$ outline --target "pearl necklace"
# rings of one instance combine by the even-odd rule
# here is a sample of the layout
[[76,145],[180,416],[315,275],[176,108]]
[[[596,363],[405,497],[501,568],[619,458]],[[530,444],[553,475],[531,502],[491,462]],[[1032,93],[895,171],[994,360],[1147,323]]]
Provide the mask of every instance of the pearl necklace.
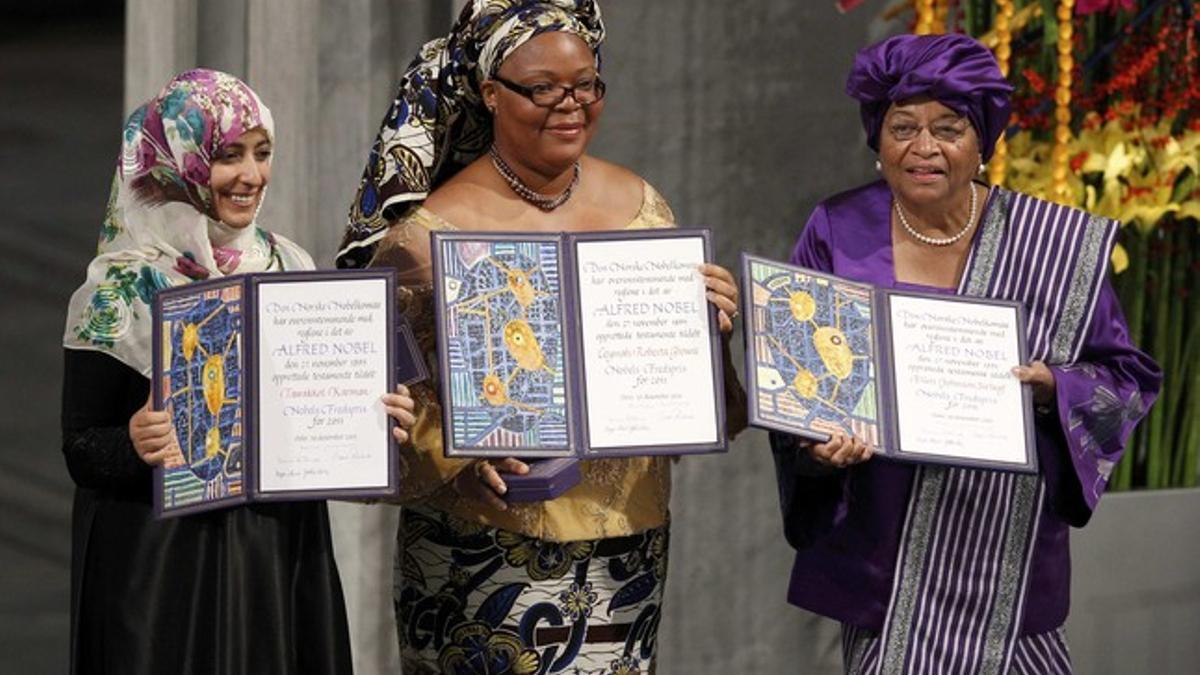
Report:
[[913,238],[928,245],[937,246],[948,246],[958,241],[971,229],[976,217],[977,201],[977,191],[972,182],[971,191],[969,217],[961,230],[955,235],[944,238],[937,238],[928,236],[916,231],[909,223],[897,199],[893,198],[896,213],[904,230]]
[[543,211],[551,211],[559,207],[571,197],[580,180],[580,162],[576,161],[573,168],[573,177],[570,183],[563,192],[556,196],[545,196],[528,187],[498,153],[497,148],[493,144],[489,149],[493,166],[506,181],[512,190],[520,197]]

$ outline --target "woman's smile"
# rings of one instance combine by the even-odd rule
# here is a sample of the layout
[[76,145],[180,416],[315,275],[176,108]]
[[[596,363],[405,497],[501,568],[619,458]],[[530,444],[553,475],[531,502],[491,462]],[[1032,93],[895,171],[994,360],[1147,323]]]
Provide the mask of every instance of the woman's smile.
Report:
[[558,137],[570,140],[578,139],[583,133],[585,126],[582,122],[565,122],[545,127],[546,131],[551,134]]
[[910,166],[905,168],[905,172],[916,182],[922,184],[930,184],[936,182],[945,178],[946,173],[944,169],[935,165],[927,164],[921,164]]
[[238,227],[249,223],[255,215],[263,193],[262,189],[255,189],[248,191],[233,192],[229,191],[219,191],[216,209],[222,221],[232,226]]
[[248,208],[252,207],[257,203],[258,191],[253,191],[255,192],[244,194],[229,194],[228,197],[236,207],[244,208]]

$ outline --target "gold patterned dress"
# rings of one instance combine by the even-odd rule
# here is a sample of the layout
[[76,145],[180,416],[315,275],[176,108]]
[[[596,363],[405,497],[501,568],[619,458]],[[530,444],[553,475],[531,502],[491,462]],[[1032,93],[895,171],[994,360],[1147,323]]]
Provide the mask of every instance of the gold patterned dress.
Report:
[[[667,561],[671,460],[663,457],[633,457],[583,461],[581,483],[552,501],[511,504],[505,512],[459,495],[450,483],[470,461],[443,457],[442,413],[434,380],[413,386],[417,418],[410,443],[402,450],[402,515],[398,535],[395,596],[401,656],[405,673],[649,673],[653,663]],[[397,224],[395,234],[383,242],[372,264],[393,266],[400,271],[400,305],[413,326],[432,373],[437,372],[428,247],[429,232],[457,228],[424,208],[418,208]],[[642,207],[625,229],[672,227],[674,219],[669,206],[651,186],[644,183]],[[740,387],[732,387],[734,399],[742,395]]]

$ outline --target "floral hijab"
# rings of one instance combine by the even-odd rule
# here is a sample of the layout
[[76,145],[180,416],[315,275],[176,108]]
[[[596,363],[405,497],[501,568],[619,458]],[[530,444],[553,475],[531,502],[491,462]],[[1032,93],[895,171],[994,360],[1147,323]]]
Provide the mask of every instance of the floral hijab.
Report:
[[239,230],[216,220],[209,183],[212,164],[220,148],[258,127],[274,138],[271,113],[247,85],[229,74],[197,68],[174,77],[157,97],[133,111],[124,127],[122,149],[100,235],[97,257],[87,266],[87,278],[70,299],[64,336],[65,348],[104,351],[148,377],[151,371],[151,302],[159,289],[237,273],[313,268],[312,258],[296,244],[252,225]]
[[491,142],[491,120],[480,95],[479,84],[494,75],[508,55],[534,37],[547,32],[568,32],[579,36],[596,52],[604,38],[603,22],[595,0],[472,0],[465,5],[449,36],[438,38],[424,45],[401,79],[397,93],[371,149],[357,195],[352,203],[344,239],[336,258],[338,267],[364,267],[370,260],[376,244],[386,232],[388,224],[422,202],[430,192],[483,153]]

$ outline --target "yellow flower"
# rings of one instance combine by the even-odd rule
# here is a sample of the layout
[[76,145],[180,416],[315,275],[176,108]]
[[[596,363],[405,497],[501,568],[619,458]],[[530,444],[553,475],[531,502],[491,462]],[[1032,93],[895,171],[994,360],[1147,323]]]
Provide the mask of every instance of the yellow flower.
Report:
[[1121,244],[1117,243],[1114,248],[1111,257],[1111,261],[1114,274],[1119,274],[1129,267],[1129,258],[1127,252]]
[[1126,143],[1118,143],[1108,156],[1105,163],[1103,180],[1106,188],[1119,178],[1129,174],[1134,162],[1134,157],[1126,152]]

